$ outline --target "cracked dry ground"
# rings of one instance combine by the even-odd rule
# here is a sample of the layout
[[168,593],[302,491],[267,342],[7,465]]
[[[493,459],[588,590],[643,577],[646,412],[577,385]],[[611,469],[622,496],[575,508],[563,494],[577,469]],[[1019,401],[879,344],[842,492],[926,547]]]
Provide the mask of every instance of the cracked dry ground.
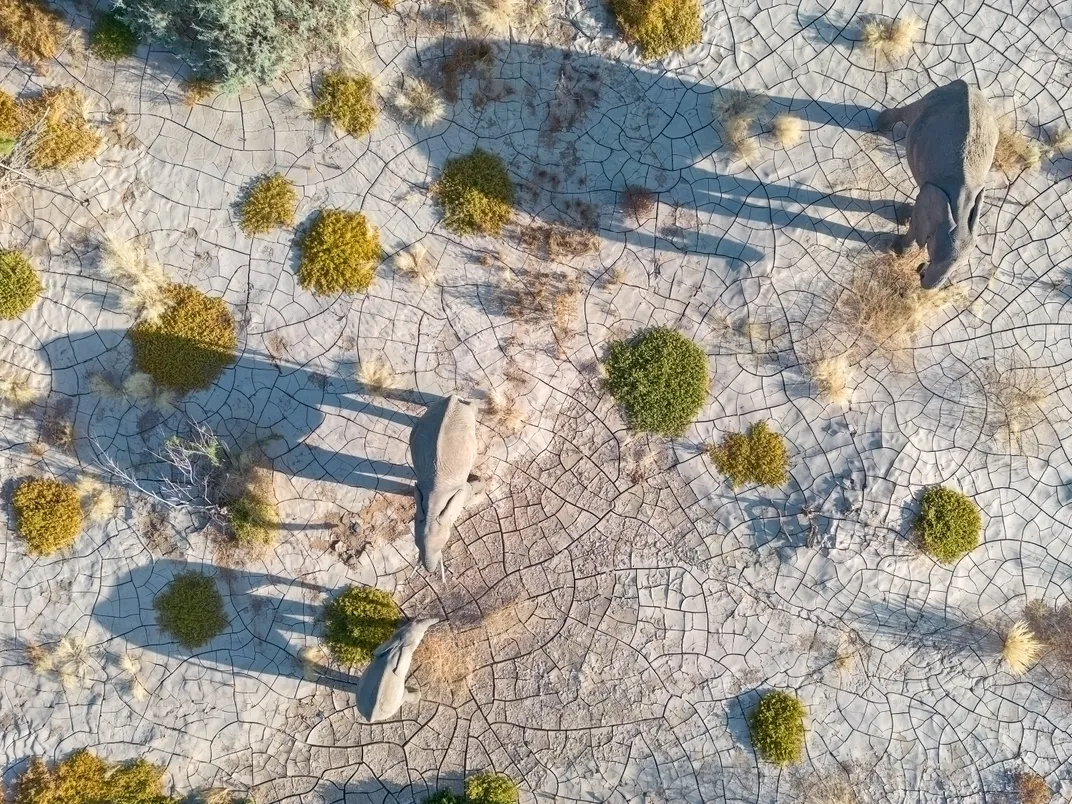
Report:
[[[0,543],[0,717],[8,776],[31,754],[58,757],[85,746],[117,760],[143,755],[165,765],[177,791],[215,782],[253,791],[259,802],[409,802],[476,769],[495,768],[520,780],[523,801],[839,801],[970,802],[997,801],[1025,765],[1072,793],[1072,718],[1067,677],[1045,663],[1018,680],[1000,664],[1001,636],[1032,598],[1058,606],[1072,597],[1069,534],[1069,161],[1058,155],[1035,173],[991,177],[983,230],[956,304],[931,316],[913,342],[893,356],[861,344],[846,407],[819,400],[802,364],[809,351],[846,335],[831,331],[832,311],[866,248],[879,248],[897,228],[895,208],[915,195],[902,146],[871,134],[874,112],[959,76],[978,84],[1000,114],[1026,133],[1065,125],[1072,63],[1067,4],[925,4],[923,38],[900,64],[881,64],[860,46],[853,20],[893,6],[706,3],[704,44],[658,65],[644,65],[618,41],[598,4],[553,6],[551,20],[516,30],[486,69],[461,76],[444,123],[413,130],[385,112],[370,138],[352,139],[307,119],[317,65],[296,69],[272,84],[183,106],[181,61],[148,47],[115,67],[86,57],[78,32],[45,75],[3,57],[2,86],[12,92],[63,84],[83,90],[109,144],[94,161],[21,194],[4,208],[4,245],[25,248],[45,271],[45,298],[21,320],[2,324],[5,363],[34,373],[48,395],[47,407],[3,414],[2,478],[94,472],[95,449],[134,462],[179,419],[92,395],[88,375],[128,370],[130,324],[96,267],[102,232],[141,235],[170,274],[227,300],[241,322],[239,362],[183,409],[237,440],[276,436],[270,448],[284,529],[277,548],[241,562],[187,522],[162,523],[136,493],[59,557],[33,559],[10,533]],[[350,679],[305,672],[298,651],[319,643],[318,609],[332,592],[354,582],[391,590],[407,616],[443,616],[454,626],[453,670],[415,669],[424,699],[385,724],[359,722]],[[497,390],[521,400],[521,429],[483,417],[479,472],[490,480],[487,499],[467,511],[446,552],[446,581],[415,568],[407,436],[416,397]],[[383,264],[368,294],[322,300],[297,287],[290,230],[250,239],[237,230],[232,203],[252,177],[280,169],[300,188],[299,222],[326,205],[363,211],[380,229],[388,255],[419,242],[438,271],[427,288]],[[683,440],[631,437],[598,376],[607,342],[652,324],[680,328],[711,356],[711,397]],[[520,190],[515,227],[501,240],[450,236],[426,191],[446,159],[477,145],[503,155]],[[156,630],[152,597],[184,562],[213,566],[228,594],[229,629],[203,651],[186,653]],[[403,2],[394,13],[370,8],[368,63],[386,87],[413,73],[440,74],[456,33],[426,24]],[[917,493],[944,481],[973,496],[986,522],[982,545],[950,569],[920,554],[908,535]],[[788,439],[791,481],[779,490],[730,489],[702,452],[703,443],[764,418]],[[710,109],[720,87],[766,92],[769,112],[792,111],[805,121],[802,144],[783,150],[757,132],[762,153],[748,165],[725,154]],[[786,771],[756,761],[744,715],[768,688],[793,689],[809,708],[806,760]],[[1045,406],[1014,441],[1005,438],[988,371],[1031,366],[1048,388]],[[19,646],[68,634],[87,637],[95,654],[86,679],[71,686],[30,671]],[[352,380],[355,361],[386,359],[403,394],[368,395]],[[114,659],[129,649],[139,657],[147,696],[133,696]],[[73,419],[73,450],[38,447],[56,416]],[[633,184],[659,193],[651,210],[624,212],[621,191]],[[543,295],[520,317],[512,300],[534,287]],[[597,225],[596,240],[568,228]]]

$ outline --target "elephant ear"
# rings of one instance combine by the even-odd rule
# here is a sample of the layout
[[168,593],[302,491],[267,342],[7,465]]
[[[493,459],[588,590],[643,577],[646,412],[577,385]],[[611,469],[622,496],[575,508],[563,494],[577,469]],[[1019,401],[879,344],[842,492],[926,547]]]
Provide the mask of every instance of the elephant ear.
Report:
[[974,204],[969,215],[967,226],[969,231],[974,235],[977,222],[980,216],[985,194],[985,189],[980,189],[975,199]]
[[467,501],[468,493],[468,485],[465,485],[453,494],[437,517],[437,521],[441,524],[451,524],[461,513]]

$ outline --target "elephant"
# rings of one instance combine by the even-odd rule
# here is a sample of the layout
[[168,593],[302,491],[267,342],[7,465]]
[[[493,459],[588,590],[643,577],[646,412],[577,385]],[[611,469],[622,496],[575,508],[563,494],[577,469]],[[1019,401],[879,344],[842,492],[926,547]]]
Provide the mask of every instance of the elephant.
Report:
[[372,660],[359,679],[356,696],[357,709],[367,722],[379,722],[393,717],[404,704],[415,703],[420,700],[420,691],[406,686],[406,678],[409,672],[413,655],[428,629],[439,621],[433,617],[409,622],[398,628],[392,636],[374,651]]
[[484,491],[484,482],[471,473],[477,456],[476,421],[473,402],[452,396],[432,404],[410,432],[410,450],[417,480],[415,488],[416,512],[414,536],[423,564],[427,571],[433,572],[442,560],[442,552],[450,536],[453,525],[469,501]]
[[908,165],[920,189],[912,211],[909,231],[894,242],[894,252],[903,254],[911,242],[927,247],[929,262],[918,266],[923,289],[934,289],[941,285],[951,271],[965,262],[973,246],[984,199],[984,184],[991,166],[999,135],[998,122],[985,96],[961,79],[932,90],[921,99],[905,106],[885,110],[878,117],[878,130],[890,131],[898,121],[908,124],[906,150]]

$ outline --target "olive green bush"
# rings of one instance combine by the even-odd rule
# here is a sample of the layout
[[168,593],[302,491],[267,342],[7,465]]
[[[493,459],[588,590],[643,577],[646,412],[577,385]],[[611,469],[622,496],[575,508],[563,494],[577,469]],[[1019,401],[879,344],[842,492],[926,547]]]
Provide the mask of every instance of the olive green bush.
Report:
[[623,36],[629,42],[637,45],[644,59],[657,59],[700,42],[702,31],[699,0],[609,0],[608,8]]
[[12,495],[12,504],[15,514],[17,533],[26,541],[31,553],[42,555],[49,555],[72,545],[82,529],[84,518],[79,492],[75,486],[50,479],[28,479],[19,484]]
[[230,523],[235,541],[242,547],[270,546],[275,542],[279,524],[278,512],[275,504],[267,495],[255,490],[247,490],[228,505],[230,516]]
[[440,790],[435,793],[422,799],[422,804],[465,804],[465,798],[448,790]]
[[607,375],[606,386],[624,411],[630,427],[635,430],[652,432],[672,437],[681,436],[706,402],[708,386],[708,358],[701,348],[681,334],[668,328],[654,328],[638,334],[629,340],[612,343],[605,365]]
[[107,61],[117,61],[132,56],[137,50],[137,39],[132,29],[113,12],[108,12],[98,17],[89,38],[89,48],[91,53],[98,58]]
[[355,137],[360,137],[369,134],[376,124],[380,112],[375,100],[372,78],[363,74],[351,76],[341,72],[328,73],[322,80],[316,92],[316,103],[312,111],[312,118],[327,120],[337,128]]
[[518,791],[516,783],[506,775],[492,772],[486,772],[481,774],[467,778],[465,782],[465,797],[468,804],[518,804]]
[[751,427],[748,433],[733,433],[726,435],[720,445],[708,445],[707,451],[719,472],[728,477],[734,489],[751,482],[762,486],[781,486],[788,481],[788,453],[782,436],[770,430],[767,422],[758,422]]
[[158,625],[161,630],[171,635],[183,648],[192,649],[204,645],[226,628],[228,621],[224,611],[223,600],[216,586],[214,579],[200,572],[190,571],[175,576],[154,601]]
[[116,0],[116,11],[142,41],[159,43],[183,55],[197,74],[221,82],[227,92],[244,85],[271,82],[282,71],[319,45],[326,50],[336,43],[352,21],[353,8],[350,0]]
[[749,724],[752,743],[761,758],[773,764],[783,765],[799,761],[802,755],[805,739],[805,730],[803,721],[806,711],[802,702],[792,694],[781,691],[774,691],[764,695],[750,715]]
[[350,587],[325,606],[324,615],[325,644],[336,660],[343,665],[360,665],[369,662],[375,649],[393,634],[400,622],[401,611],[388,593],[375,587]]
[[0,319],[10,320],[15,319],[27,311],[43,290],[43,286],[28,259],[18,251],[5,250],[0,252]]
[[978,546],[982,527],[981,518],[978,509],[969,497],[946,487],[933,487],[925,491],[921,498],[921,511],[915,522],[915,529],[919,536],[922,548],[941,563],[953,563]]
[[512,216],[515,193],[515,189],[501,157],[478,148],[467,155],[448,160],[439,179],[433,187],[434,194],[443,211],[445,228],[460,234],[498,235]]
[[298,277],[301,286],[319,295],[332,295],[344,292],[363,292],[371,285],[381,253],[378,229],[369,223],[362,213],[330,209],[321,211],[314,222],[298,243],[300,254]]
[[239,224],[242,231],[248,235],[262,234],[270,231],[277,226],[289,226],[293,224],[297,203],[297,194],[292,183],[279,173],[257,179],[251,186],[241,203],[239,211]]
[[180,394],[207,387],[215,381],[227,366],[234,362],[237,342],[234,320],[223,299],[211,297],[192,286],[171,284],[165,292],[169,307],[157,320],[143,319],[128,332],[133,346],[134,359],[137,370],[150,375],[156,383]]
[[81,750],[50,766],[41,758],[35,757],[16,779],[14,787],[14,804],[176,804],[180,800],[163,794],[163,768],[141,759],[126,763],[112,763],[101,759],[87,750]]

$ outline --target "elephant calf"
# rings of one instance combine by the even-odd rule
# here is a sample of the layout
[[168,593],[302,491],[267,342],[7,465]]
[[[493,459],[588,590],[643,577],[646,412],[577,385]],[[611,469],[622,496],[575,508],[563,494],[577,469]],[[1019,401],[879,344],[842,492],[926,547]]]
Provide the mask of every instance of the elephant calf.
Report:
[[477,456],[476,421],[472,402],[452,397],[430,405],[410,434],[410,447],[416,478],[415,496],[416,504],[415,539],[424,567],[431,573],[441,563],[443,550],[449,538],[454,523],[470,500],[483,491],[484,483],[471,474]]
[[938,287],[953,268],[965,262],[973,245],[984,196],[984,184],[992,163],[999,134],[996,118],[984,95],[960,79],[931,91],[920,100],[902,107],[887,109],[878,116],[878,129],[889,130],[900,120],[908,125],[906,150],[909,167],[919,187],[908,232],[896,241],[893,250],[902,255],[911,241],[928,250],[929,262],[920,266],[921,286],[927,290]]
[[418,691],[406,687],[405,683],[411,664],[413,655],[429,627],[436,623],[437,619],[422,619],[409,622],[402,626],[374,652],[372,660],[359,679],[356,696],[358,712],[369,722],[378,722],[393,717],[404,704],[417,702],[420,696]]

